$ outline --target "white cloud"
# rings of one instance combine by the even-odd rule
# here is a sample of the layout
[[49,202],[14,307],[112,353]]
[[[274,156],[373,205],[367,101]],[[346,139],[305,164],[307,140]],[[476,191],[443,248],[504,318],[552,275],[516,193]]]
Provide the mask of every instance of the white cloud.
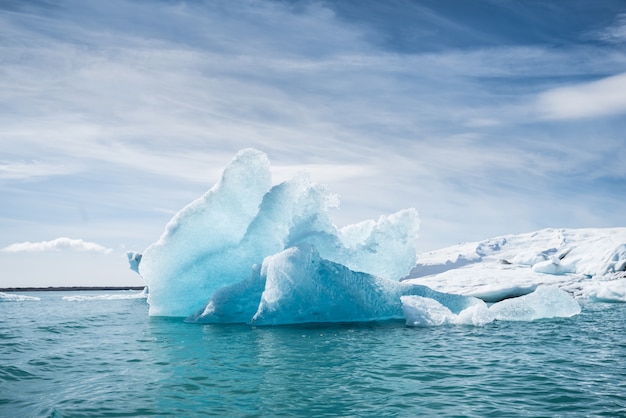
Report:
[[14,243],[4,248],[0,251],[9,253],[30,252],[59,251],[81,251],[103,253],[107,254],[112,252],[113,250],[92,242],[88,242],[81,239],[73,239],[65,237],[61,237],[48,241]]
[[575,119],[607,116],[626,113],[626,72],[589,83],[549,90],[540,95],[537,102],[538,110],[545,119]]

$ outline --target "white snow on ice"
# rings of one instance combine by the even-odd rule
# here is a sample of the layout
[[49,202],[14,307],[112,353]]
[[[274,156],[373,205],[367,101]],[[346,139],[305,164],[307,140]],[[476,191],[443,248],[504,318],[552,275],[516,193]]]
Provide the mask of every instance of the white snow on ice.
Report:
[[488,302],[492,302],[529,293],[542,284],[554,285],[566,291],[575,297],[620,302],[626,302],[626,228],[594,229],[547,229],[530,233],[503,236],[479,242],[465,243],[418,255],[418,261],[406,280],[411,283],[422,284],[439,291],[478,297]]

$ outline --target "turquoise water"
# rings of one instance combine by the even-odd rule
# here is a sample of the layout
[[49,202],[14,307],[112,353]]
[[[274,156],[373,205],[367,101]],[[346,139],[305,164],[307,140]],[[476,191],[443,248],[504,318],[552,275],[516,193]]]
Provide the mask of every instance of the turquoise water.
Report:
[[0,417],[197,416],[249,417],[288,416],[476,416],[548,416],[626,416],[626,304],[585,303],[582,313],[574,318],[520,322],[498,322],[481,327],[447,326],[428,328],[408,328],[401,322],[320,326],[261,327],[187,324],[180,321],[147,317],[147,305],[143,299],[69,301],[62,296],[95,296],[104,292],[44,292],[30,295],[41,297],[40,301],[0,302]]

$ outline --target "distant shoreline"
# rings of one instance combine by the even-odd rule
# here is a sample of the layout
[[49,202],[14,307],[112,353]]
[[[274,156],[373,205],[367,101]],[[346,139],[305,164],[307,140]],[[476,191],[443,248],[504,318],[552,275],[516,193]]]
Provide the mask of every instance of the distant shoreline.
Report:
[[62,286],[58,287],[18,287],[0,288],[0,292],[19,292],[42,291],[109,291],[132,290],[143,290],[146,286]]

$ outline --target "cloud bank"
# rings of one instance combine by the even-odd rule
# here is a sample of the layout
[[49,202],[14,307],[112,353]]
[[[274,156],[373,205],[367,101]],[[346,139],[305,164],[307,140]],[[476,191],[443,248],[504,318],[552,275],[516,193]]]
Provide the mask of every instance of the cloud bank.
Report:
[[5,247],[0,251],[8,253],[35,252],[64,251],[94,252],[108,254],[114,251],[96,243],[85,241],[81,239],[73,239],[65,237],[60,237],[53,240],[37,242],[28,242],[15,243]]

